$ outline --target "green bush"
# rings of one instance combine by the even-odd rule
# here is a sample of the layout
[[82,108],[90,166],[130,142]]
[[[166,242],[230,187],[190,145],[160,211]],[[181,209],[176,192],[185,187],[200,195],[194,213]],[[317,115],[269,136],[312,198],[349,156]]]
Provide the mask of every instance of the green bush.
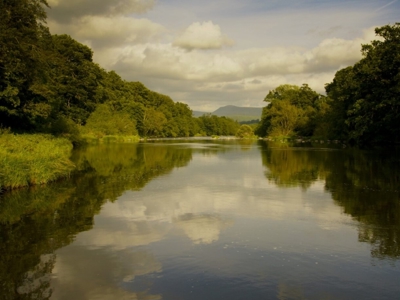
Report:
[[254,137],[254,133],[252,127],[248,126],[250,125],[243,125],[242,124],[236,133],[236,137],[241,138],[252,138]]

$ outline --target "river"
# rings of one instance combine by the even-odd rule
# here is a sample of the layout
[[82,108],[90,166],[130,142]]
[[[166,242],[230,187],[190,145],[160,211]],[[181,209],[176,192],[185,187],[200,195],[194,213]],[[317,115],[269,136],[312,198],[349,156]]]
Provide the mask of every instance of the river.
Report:
[[364,150],[345,148],[335,144],[303,144],[293,145],[260,141],[216,140],[172,140],[130,144],[103,144],[74,151],[72,158],[78,169],[67,179],[47,185],[0,194],[0,299],[162,299],[166,300],[265,299],[398,299],[400,294],[400,149]]

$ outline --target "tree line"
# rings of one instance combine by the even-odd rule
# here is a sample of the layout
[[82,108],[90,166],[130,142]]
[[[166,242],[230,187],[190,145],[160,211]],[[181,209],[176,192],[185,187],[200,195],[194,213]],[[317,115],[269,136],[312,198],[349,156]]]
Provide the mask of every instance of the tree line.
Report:
[[269,92],[263,101],[270,103],[263,109],[262,119],[255,132],[260,136],[299,136],[341,140],[360,145],[383,143],[400,143],[400,22],[393,25],[387,25],[375,29],[375,33],[380,38],[362,46],[362,59],[352,66],[340,70],[336,73],[332,82],[325,85],[326,95],[321,95],[314,91],[306,84],[301,86],[289,85],[282,85]]
[[93,61],[93,51],[88,47],[76,41],[68,35],[52,35],[45,24],[46,20],[45,9],[48,5],[46,0],[4,0],[1,2],[0,17],[0,125],[15,132],[39,132],[70,135],[73,139],[81,133],[98,137],[106,135],[132,135],[166,137],[185,137],[199,134],[234,135],[239,127],[238,123],[228,118],[214,116],[192,117],[192,111],[186,104],[174,101],[168,96],[150,90],[141,83],[125,81],[114,71],[106,71]]

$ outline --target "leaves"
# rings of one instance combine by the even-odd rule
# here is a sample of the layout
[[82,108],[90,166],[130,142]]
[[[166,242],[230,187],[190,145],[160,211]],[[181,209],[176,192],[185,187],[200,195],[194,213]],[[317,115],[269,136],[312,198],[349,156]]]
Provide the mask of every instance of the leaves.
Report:
[[307,136],[312,135],[316,126],[315,120],[317,112],[319,111],[323,97],[311,89],[307,84],[304,84],[300,87],[293,85],[282,85],[271,91],[266,96],[264,101],[270,101],[269,105],[263,109],[262,118],[260,124],[256,130],[256,134],[263,136],[267,135],[276,136],[290,136],[296,134]]
[[398,125],[400,121],[400,22],[392,26],[388,25],[375,29],[376,34],[383,40],[376,40],[367,45],[362,46],[363,58],[352,67],[345,68],[337,72],[333,81],[326,86],[327,95],[333,99],[331,121],[334,136],[341,136],[360,144],[387,142],[391,143],[400,141],[400,129]]

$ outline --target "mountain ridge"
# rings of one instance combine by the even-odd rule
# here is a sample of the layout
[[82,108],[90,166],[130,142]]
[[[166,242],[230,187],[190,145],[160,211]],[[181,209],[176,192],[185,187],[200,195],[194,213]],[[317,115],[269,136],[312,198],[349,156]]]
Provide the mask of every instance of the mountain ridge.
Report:
[[199,117],[205,114],[209,114],[214,115],[221,117],[222,116],[229,117],[238,121],[248,121],[256,119],[261,119],[262,109],[264,108],[260,107],[241,107],[233,105],[227,105],[225,106],[219,107],[219,108],[212,112],[193,111],[193,116],[195,117]]

